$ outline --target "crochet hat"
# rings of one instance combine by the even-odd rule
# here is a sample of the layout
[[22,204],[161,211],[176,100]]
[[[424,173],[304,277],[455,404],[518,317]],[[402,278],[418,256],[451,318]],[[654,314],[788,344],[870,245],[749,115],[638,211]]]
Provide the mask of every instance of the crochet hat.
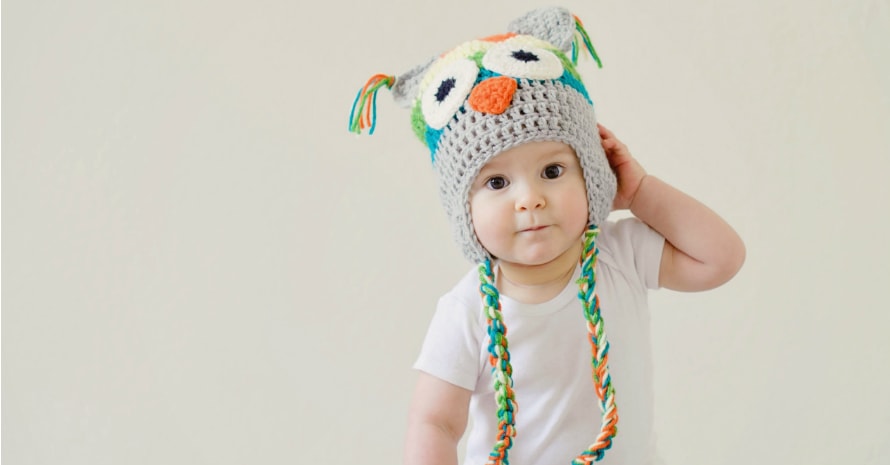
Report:
[[[506,34],[466,42],[397,77],[379,75],[372,78],[357,98],[358,114],[354,110],[350,120],[352,131],[359,132],[365,123],[373,131],[375,124],[375,93],[383,84],[391,87],[396,103],[412,108],[411,121],[415,133],[429,148],[439,187],[439,195],[452,229],[453,237],[469,260],[476,263],[491,257],[475,236],[470,217],[469,196],[470,187],[481,167],[501,152],[526,142],[548,140],[563,142],[572,147],[578,155],[586,183],[589,209],[589,224],[599,224],[608,217],[616,190],[616,179],[609,166],[600,142],[593,105],[575,67],[578,49],[575,38],[577,32],[594,58],[599,61],[580,22],[567,11],[559,7],[532,11],[510,23]],[[370,113],[361,118],[361,109]]]
[[357,133],[366,128],[373,134],[376,124],[376,93],[383,85],[390,89],[397,103],[411,109],[411,123],[416,136],[429,148],[442,202],[456,241],[468,259],[480,265],[481,291],[489,324],[491,362],[499,407],[500,429],[489,463],[507,464],[507,453],[512,443],[515,406],[507,341],[491,265],[491,255],[476,238],[470,214],[469,192],[474,179],[485,164],[503,151],[530,141],[559,141],[571,146],[579,158],[587,190],[589,227],[585,239],[579,297],[582,301],[589,324],[593,356],[595,386],[603,412],[603,427],[594,444],[575,459],[578,464],[599,460],[610,446],[617,420],[607,362],[608,344],[603,333],[597,297],[594,293],[597,225],[605,221],[610,212],[617,184],[601,145],[593,105],[575,67],[581,42],[600,67],[600,61],[579,19],[563,8],[544,8],[531,11],[508,24],[507,33],[466,42],[397,77],[383,74],[374,75],[357,95],[350,117],[350,130]]

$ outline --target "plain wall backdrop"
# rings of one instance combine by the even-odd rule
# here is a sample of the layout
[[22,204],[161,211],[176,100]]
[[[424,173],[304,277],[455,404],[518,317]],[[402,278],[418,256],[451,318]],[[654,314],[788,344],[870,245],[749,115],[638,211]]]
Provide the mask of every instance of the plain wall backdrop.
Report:
[[[409,113],[380,91],[376,134],[356,136],[346,131],[354,93],[375,73],[398,74],[463,40],[503,32],[509,20],[544,3],[531,1],[349,2],[149,0],[3,1],[2,46],[2,461],[8,465],[400,463],[407,408],[416,375],[410,370],[438,297],[471,267],[453,244],[436,193],[428,154],[410,130]],[[603,123],[616,132],[647,170],[707,203],[737,228],[747,244],[748,261],[734,281],[714,291],[692,294],[653,292],[658,446],[666,464],[890,464],[890,301],[890,220],[890,3],[886,0],[562,1],[583,21],[605,65],[601,70],[585,55],[579,65]]]

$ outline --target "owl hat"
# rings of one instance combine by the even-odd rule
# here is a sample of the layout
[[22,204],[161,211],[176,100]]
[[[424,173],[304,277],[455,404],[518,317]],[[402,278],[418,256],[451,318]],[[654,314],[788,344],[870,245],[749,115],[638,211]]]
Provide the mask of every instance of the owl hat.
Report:
[[350,131],[357,133],[368,127],[372,134],[376,124],[376,92],[384,86],[391,90],[396,102],[411,109],[411,124],[416,135],[429,148],[442,202],[456,241],[469,261],[479,264],[480,292],[488,323],[489,355],[497,404],[498,432],[488,465],[508,465],[508,453],[516,434],[514,415],[519,415],[514,393],[509,349],[490,254],[476,238],[470,214],[469,189],[481,168],[501,152],[530,141],[560,141],[572,147],[579,159],[585,181],[589,208],[588,228],[585,233],[578,295],[583,307],[592,348],[593,381],[602,414],[602,429],[587,450],[581,452],[572,463],[581,464],[601,460],[612,443],[618,419],[608,365],[608,347],[595,288],[596,240],[600,225],[609,215],[617,184],[599,139],[593,105],[575,67],[580,47],[579,39],[600,67],[599,59],[580,20],[563,8],[536,9],[509,23],[507,33],[466,42],[397,77],[383,74],[374,75],[357,94],[350,116]]

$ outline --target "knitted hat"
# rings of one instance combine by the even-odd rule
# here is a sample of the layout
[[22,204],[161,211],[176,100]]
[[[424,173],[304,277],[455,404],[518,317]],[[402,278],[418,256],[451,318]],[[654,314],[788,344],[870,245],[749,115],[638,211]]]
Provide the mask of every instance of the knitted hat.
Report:
[[[470,217],[469,189],[481,167],[501,152],[526,142],[548,140],[563,142],[572,147],[578,155],[586,183],[589,209],[589,224],[599,224],[608,217],[616,190],[616,181],[601,146],[593,105],[574,66],[578,49],[574,36],[579,31],[592,56],[599,61],[582,27],[568,11],[559,7],[532,11],[510,23],[507,34],[467,42],[395,78],[383,75],[374,76],[366,87],[364,100],[360,91],[357,104],[373,98],[367,109],[374,113],[373,94],[382,84],[391,86],[396,103],[412,108],[411,121],[415,133],[429,148],[439,187],[439,195],[452,229],[453,237],[469,260],[476,263],[491,257],[475,236]],[[352,130],[361,131],[361,119],[353,112],[351,118]],[[571,61],[565,54],[572,53]]]
[[429,148],[442,202],[456,241],[468,259],[480,265],[481,292],[489,322],[491,361],[499,407],[500,431],[489,464],[507,464],[507,453],[512,443],[515,406],[507,342],[491,265],[491,255],[476,238],[470,214],[469,192],[474,179],[485,164],[503,151],[530,141],[557,141],[572,146],[579,159],[586,185],[589,227],[585,239],[579,297],[582,301],[591,332],[595,385],[603,413],[603,428],[595,443],[576,459],[577,464],[599,460],[610,446],[617,420],[607,362],[608,344],[603,333],[597,297],[594,293],[597,225],[605,221],[610,212],[617,184],[601,145],[593,105],[576,69],[580,39],[597,63],[601,64],[579,19],[563,8],[544,8],[532,11],[511,22],[507,33],[466,42],[397,77],[381,74],[372,77],[356,97],[350,117],[350,130],[357,133],[367,127],[373,133],[376,123],[376,92],[383,86],[390,88],[397,103],[410,108],[412,126],[416,135]]

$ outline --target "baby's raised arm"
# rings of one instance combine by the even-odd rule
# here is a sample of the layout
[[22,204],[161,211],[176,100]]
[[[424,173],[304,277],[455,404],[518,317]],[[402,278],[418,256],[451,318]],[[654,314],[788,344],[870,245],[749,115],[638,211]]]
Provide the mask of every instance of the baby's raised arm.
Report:
[[421,464],[432,465],[458,465],[457,445],[463,435],[467,425],[468,409],[472,392],[420,371],[409,412],[404,460],[405,465]]
[[633,158],[628,149],[611,131],[599,124],[599,130],[605,152],[618,179],[618,189],[613,209],[629,209],[635,216],[661,234],[666,240],[660,266],[659,279],[660,286],[678,291],[702,291],[722,285],[736,274],[745,260],[745,245],[735,230],[710,208],[658,178],[647,174],[640,164]]

